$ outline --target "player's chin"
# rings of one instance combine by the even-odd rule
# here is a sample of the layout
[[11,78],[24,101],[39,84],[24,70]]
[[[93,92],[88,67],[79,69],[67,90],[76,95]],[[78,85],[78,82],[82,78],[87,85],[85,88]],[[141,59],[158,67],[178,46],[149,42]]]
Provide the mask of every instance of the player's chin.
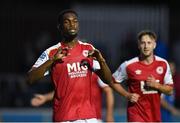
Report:
[[151,53],[150,53],[147,52],[142,54],[146,57],[152,56],[151,55]]
[[68,39],[73,39],[77,37],[77,33],[66,33],[65,37],[70,38]]

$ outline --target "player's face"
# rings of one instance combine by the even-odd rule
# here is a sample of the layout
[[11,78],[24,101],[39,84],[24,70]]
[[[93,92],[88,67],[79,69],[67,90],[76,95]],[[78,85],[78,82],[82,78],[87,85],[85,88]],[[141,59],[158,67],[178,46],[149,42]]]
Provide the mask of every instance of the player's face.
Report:
[[62,31],[64,35],[64,36],[69,37],[73,36],[77,36],[77,34],[79,30],[79,23],[77,17],[74,13],[66,13],[65,15],[64,13],[63,20],[63,25],[62,29],[63,27]]
[[153,52],[156,46],[156,42],[155,39],[154,39],[148,35],[144,35],[138,43],[139,47],[138,45],[141,55],[142,55],[146,57],[153,55]]

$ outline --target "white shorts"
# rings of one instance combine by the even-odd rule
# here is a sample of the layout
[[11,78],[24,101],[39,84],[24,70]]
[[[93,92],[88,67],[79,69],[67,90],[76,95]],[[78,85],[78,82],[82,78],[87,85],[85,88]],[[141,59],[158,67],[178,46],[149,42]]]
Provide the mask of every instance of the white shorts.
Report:
[[66,121],[60,123],[99,123],[98,119],[94,118],[90,118],[92,119],[86,119],[80,120],[70,121]]

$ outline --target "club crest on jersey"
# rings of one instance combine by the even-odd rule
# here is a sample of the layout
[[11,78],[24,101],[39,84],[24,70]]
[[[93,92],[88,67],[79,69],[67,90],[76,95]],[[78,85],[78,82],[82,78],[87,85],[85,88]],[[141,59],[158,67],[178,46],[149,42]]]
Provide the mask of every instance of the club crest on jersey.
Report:
[[163,68],[164,67],[161,66],[157,67],[156,71],[158,74],[162,74],[163,72]]
[[83,50],[82,52],[83,56],[87,57],[88,55],[88,50]]
[[138,69],[138,70],[135,71],[136,74],[139,75],[143,72],[142,71]]

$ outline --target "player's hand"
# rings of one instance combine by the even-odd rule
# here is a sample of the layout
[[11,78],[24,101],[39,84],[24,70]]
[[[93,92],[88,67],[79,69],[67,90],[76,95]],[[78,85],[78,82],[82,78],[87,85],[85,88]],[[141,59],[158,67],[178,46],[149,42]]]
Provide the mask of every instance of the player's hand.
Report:
[[114,123],[114,119],[113,115],[109,115],[107,116],[106,117],[106,122],[113,123]]
[[139,94],[133,93],[129,93],[129,95],[127,97],[130,102],[134,103],[138,102],[138,100],[140,96]]
[[161,83],[156,82],[156,80],[154,76],[153,75],[149,75],[151,76],[148,76],[146,82],[146,86],[156,89],[158,89],[160,84]]
[[97,57],[97,55],[101,52],[99,50],[95,49],[93,50],[89,50],[88,55],[88,57]]
[[40,94],[35,94],[33,98],[31,100],[31,105],[37,107],[43,105],[46,101],[46,97],[44,95]]
[[180,110],[175,108],[174,106],[170,111],[174,116],[180,116]]
[[156,80],[154,76],[153,75],[149,75],[147,78],[146,82],[155,82]]
[[53,57],[53,59],[52,57],[53,61],[61,60],[68,55],[68,49],[67,48],[63,48],[63,50],[60,46],[60,49],[59,47],[56,53]]
[[100,63],[101,61],[105,62],[105,60],[102,55],[100,51],[97,49],[93,49],[95,50],[90,50],[88,53],[88,57],[93,57],[96,58]]

